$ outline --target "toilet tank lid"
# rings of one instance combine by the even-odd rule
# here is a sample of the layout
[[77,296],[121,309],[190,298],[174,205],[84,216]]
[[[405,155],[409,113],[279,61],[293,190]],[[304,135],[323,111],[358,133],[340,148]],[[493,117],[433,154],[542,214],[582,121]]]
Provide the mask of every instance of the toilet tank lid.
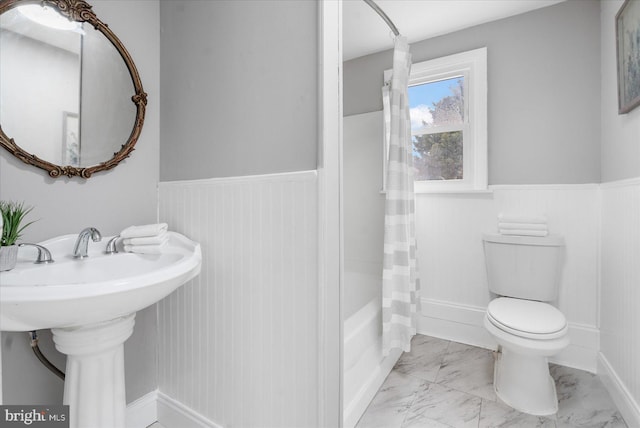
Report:
[[562,236],[558,235],[549,235],[544,237],[534,236],[521,236],[513,235],[491,234],[483,234],[483,241],[506,244],[527,245],[552,246],[564,246],[564,240]]

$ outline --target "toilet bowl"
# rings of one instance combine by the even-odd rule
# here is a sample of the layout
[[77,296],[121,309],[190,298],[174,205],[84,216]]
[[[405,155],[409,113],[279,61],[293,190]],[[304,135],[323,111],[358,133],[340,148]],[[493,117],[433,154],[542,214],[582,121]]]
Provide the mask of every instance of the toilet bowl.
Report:
[[547,357],[557,354],[569,344],[568,327],[566,320],[562,313],[551,305],[541,302],[501,297],[489,303],[484,321],[485,327],[501,347],[495,363],[494,374],[494,389],[498,397],[509,406],[526,413],[536,415],[550,415],[557,412],[558,404],[554,380],[550,376]]

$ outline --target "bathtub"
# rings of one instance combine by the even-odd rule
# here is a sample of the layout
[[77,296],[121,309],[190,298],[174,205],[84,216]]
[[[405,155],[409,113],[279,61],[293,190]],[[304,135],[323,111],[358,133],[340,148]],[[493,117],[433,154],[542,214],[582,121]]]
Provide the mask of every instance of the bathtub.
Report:
[[344,271],[344,311],[345,315],[344,330],[343,375],[343,407],[344,415],[343,420],[345,428],[354,427],[364,412],[400,356],[402,351],[396,349],[387,357],[382,356],[382,339],[381,276],[351,271]]

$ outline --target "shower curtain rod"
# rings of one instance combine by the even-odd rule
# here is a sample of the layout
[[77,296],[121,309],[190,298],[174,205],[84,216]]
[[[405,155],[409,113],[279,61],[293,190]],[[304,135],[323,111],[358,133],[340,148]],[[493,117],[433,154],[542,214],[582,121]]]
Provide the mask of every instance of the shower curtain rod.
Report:
[[395,36],[399,36],[400,34],[397,28],[383,10],[372,0],[362,0],[366,3],[386,22],[391,29]]

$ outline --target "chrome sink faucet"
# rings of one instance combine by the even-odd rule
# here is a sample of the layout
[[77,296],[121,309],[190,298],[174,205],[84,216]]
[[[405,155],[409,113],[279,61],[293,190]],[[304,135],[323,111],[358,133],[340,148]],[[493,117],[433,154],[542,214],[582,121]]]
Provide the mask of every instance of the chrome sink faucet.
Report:
[[102,237],[100,233],[97,229],[92,227],[89,227],[82,230],[78,236],[74,246],[72,257],[80,259],[88,257],[88,242],[90,237],[95,242],[101,241]]

